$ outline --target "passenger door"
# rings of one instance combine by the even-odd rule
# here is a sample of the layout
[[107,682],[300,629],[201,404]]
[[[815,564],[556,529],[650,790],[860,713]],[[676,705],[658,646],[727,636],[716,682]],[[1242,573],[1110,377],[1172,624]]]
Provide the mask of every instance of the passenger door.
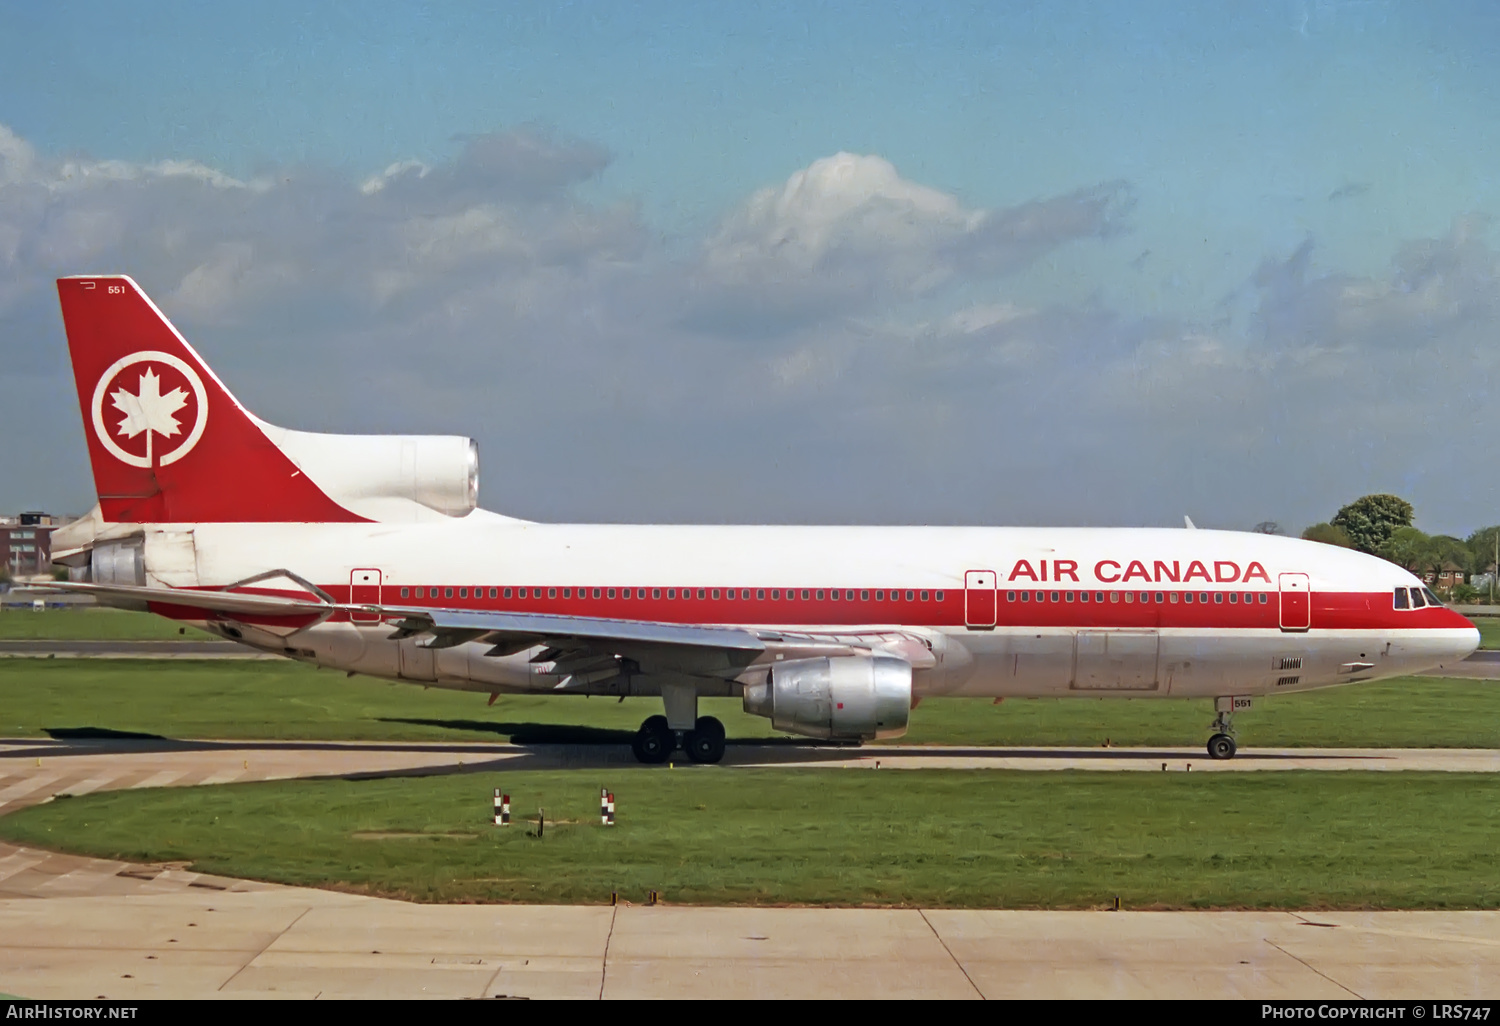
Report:
[[1298,632],[1310,630],[1310,583],[1308,575],[1304,573],[1281,573],[1279,577],[1280,599],[1280,627],[1283,632]]
[[973,570],[965,572],[965,624],[971,630],[992,630],[997,624],[997,602],[996,598],[997,576],[993,570]]
[[[358,568],[350,572],[350,603],[357,605],[377,605],[381,604],[382,576],[380,569],[366,568]],[[357,612],[350,615],[353,623],[379,623],[379,616],[371,613]]]

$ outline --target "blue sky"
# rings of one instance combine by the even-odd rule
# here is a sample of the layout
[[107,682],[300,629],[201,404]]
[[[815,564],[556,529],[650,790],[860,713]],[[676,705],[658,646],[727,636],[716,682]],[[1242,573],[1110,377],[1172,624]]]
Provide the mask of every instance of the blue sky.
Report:
[[[483,351],[482,358],[547,367],[547,344],[581,308],[624,319],[624,294],[651,294],[692,314],[655,328],[684,392],[715,390],[729,360],[760,359],[760,373],[824,367],[843,419],[805,425],[860,476],[952,397],[901,407],[914,423],[869,432],[860,395],[897,387],[915,356],[893,339],[993,331],[1022,311],[1026,338],[991,338],[963,355],[1006,376],[990,393],[998,404],[1021,379],[1066,405],[1071,381],[1105,390],[1106,375],[1181,373],[1206,351],[1252,361],[1198,386],[1245,413],[1236,435],[1265,469],[1287,465],[1301,492],[1268,499],[1264,518],[1320,519],[1336,488],[1432,488],[1440,526],[1459,530],[1498,494],[1475,484],[1459,497],[1432,476],[1462,454],[1431,455],[1446,422],[1436,400],[1485,405],[1491,394],[1484,344],[1494,229],[1486,217],[1500,210],[1500,10],[1487,3],[1282,2],[1263,3],[577,4],[488,6],[385,4],[78,4],[13,6],[0,33],[0,122],[32,155],[30,179],[13,172],[10,203],[71,159],[150,168],[191,161],[242,182],[293,183],[270,191],[314,218],[361,219],[357,203],[303,183],[360,184],[400,160],[458,171],[424,178],[424,203],[435,204],[439,181],[504,184],[465,147],[480,138],[542,139],[558,148],[538,174],[561,174],[557,191],[524,200],[464,192],[470,219],[523,223],[547,238],[562,210],[600,246],[529,259],[577,269],[570,296],[529,292],[525,309],[549,325],[515,351]],[[1088,510],[1070,485],[1019,501],[1002,489],[938,499],[932,518],[1151,522],[1179,506],[1209,504],[1231,522],[1253,493],[1215,469],[1223,460],[1155,422],[1161,410],[1200,415],[1159,394],[1117,414],[1134,444],[1187,468]],[[183,285],[232,249],[240,283],[290,263],[273,242],[216,219],[240,208],[198,197],[198,254],[121,239],[82,252],[119,259],[155,294],[182,295],[181,320],[255,340],[277,291],[242,288],[216,308]],[[891,187],[876,164],[859,165],[854,178],[875,183],[876,208],[839,209],[829,244],[791,274],[748,254],[748,240],[824,224],[828,213],[754,215],[752,197],[841,152],[886,161],[903,184]],[[1229,393],[1256,370],[1273,389],[1312,360],[1320,373],[1362,378],[1352,399],[1300,392],[1336,434],[1381,407],[1413,424],[1358,473],[1334,474],[1291,441],[1315,429],[1307,414]],[[160,182],[123,197],[49,191],[48,217],[14,215],[19,248],[0,282],[0,329],[46,324],[33,288],[46,262],[19,256],[57,230],[61,208],[90,226],[112,217],[158,232],[173,214]],[[770,518],[773,508],[725,483],[733,502],[630,500],[640,517]],[[1045,227],[1022,244],[955,228],[957,216],[903,191],[909,183],[1013,229],[1041,210]],[[403,292],[411,333],[453,298],[442,275]],[[51,483],[24,501],[13,480],[46,473],[31,463],[0,487],[13,504],[78,502],[77,487]],[[946,243],[916,242],[878,211],[907,202]],[[367,225],[317,237],[324,262],[367,239]],[[614,320],[588,337],[612,354],[629,348],[635,330]],[[582,491],[531,514],[603,517]],[[805,518],[857,519],[864,500],[806,505]],[[443,270],[526,277],[489,254]],[[1453,384],[1416,377],[1399,362],[1419,349]],[[973,451],[913,474],[924,487],[982,454]],[[333,325],[351,312],[312,297],[295,302]],[[1001,470],[1039,474],[1023,454],[985,454]],[[927,508],[891,500],[875,516],[920,519]],[[1042,448],[1071,461],[1087,433]],[[1427,301],[1461,311],[1444,320],[1412,298],[1427,283]],[[475,325],[456,325],[460,350],[484,335]],[[450,216],[452,196],[413,217]],[[723,338],[760,338],[754,357]],[[478,395],[454,408],[490,416]],[[671,291],[672,280],[698,282],[691,298]],[[1408,326],[1377,338],[1369,321]],[[1111,189],[1107,211],[1083,195]],[[388,345],[403,346],[387,310]],[[796,479],[817,479],[811,455]],[[1322,405],[1359,402],[1339,416]],[[768,412],[750,402],[746,425]]]

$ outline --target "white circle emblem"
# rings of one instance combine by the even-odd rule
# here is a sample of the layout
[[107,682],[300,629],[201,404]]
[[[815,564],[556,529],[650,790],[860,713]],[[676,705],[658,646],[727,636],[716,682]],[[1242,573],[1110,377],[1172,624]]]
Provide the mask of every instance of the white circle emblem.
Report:
[[[206,426],[208,411],[207,393],[201,379],[189,364],[172,354],[156,351],[141,351],[119,359],[99,378],[91,404],[92,422],[98,440],[114,457],[131,466],[148,469],[154,464],[167,466],[187,455],[200,440]],[[184,433],[177,415],[188,402],[187,394],[179,387],[162,394],[160,376],[147,366],[137,377],[122,373],[135,365],[152,363],[164,365],[180,374],[191,389],[195,407],[193,425]],[[128,439],[144,434],[145,454],[132,453],[121,446],[116,436]],[[105,399],[124,417],[113,429],[105,422]]]

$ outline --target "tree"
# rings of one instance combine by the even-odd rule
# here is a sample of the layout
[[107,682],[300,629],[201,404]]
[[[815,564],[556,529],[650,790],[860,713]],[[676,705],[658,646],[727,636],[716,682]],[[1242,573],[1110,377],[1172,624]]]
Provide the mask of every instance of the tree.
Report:
[[1306,540],[1316,541],[1341,547],[1352,548],[1353,544],[1347,534],[1340,528],[1325,522],[1310,526],[1302,532],[1301,537]]
[[1366,553],[1378,554],[1396,529],[1411,526],[1414,516],[1412,504],[1397,496],[1388,494],[1366,495],[1341,508],[1331,522],[1333,526],[1341,528],[1351,541],[1354,547]]
[[1280,534],[1280,526],[1277,522],[1271,521],[1265,521],[1256,524],[1251,530],[1255,533],[1259,533],[1269,535],[1276,535]]
[[1420,574],[1429,560],[1429,554],[1432,549],[1433,539],[1415,527],[1406,526],[1395,529],[1382,546],[1378,554],[1384,558],[1413,573]]
[[1500,541],[1500,525],[1480,529],[1469,536],[1465,541],[1472,557],[1471,568],[1473,573],[1486,572],[1490,574],[1489,596],[1492,601],[1495,595],[1495,572],[1500,569],[1496,564],[1497,541]]

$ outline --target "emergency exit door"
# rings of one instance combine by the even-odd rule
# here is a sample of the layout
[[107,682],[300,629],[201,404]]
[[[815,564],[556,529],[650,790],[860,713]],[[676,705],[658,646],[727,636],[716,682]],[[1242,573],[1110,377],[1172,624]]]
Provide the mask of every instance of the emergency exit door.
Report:
[[1310,627],[1310,584],[1308,575],[1303,573],[1281,573],[1279,577],[1280,599],[1280,627],[1285,632],[1307,631]]
[[[377,605],[381,604],[382,576],[380,569],[361,568],[351,571],[350,586],[350,603],[356,605]],[[356,623],[372,623],[379,622],[379,615],[371,613],[356,612],[351,615],[351,620]]]
[[994,571],[984,570],[972,570],[965,573],[965,622],[968,629],[993,629],[997,622],[997,605],[996,598],[997,578]]

